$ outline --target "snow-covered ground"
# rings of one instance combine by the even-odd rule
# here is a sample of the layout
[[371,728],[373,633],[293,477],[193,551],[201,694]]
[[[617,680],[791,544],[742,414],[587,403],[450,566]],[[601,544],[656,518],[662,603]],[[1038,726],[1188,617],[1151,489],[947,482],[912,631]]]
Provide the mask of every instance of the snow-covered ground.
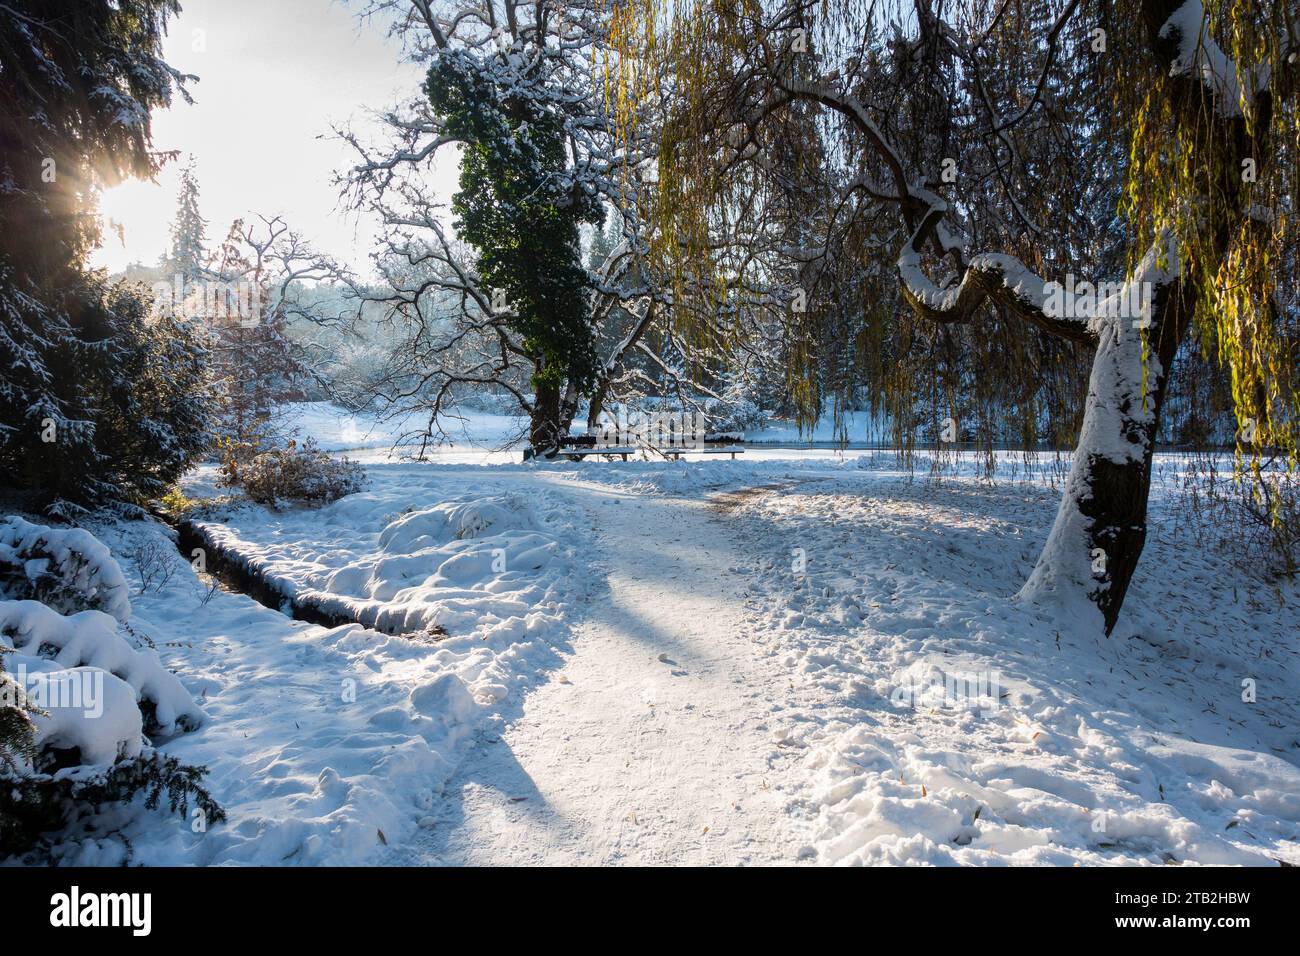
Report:
[[[400,440],[424,430],[426,422],[407,416],[388,418],[363,411],[349,413],[327,402],[302,402],[285,405],[279,424],[286,435],[302,439],[311,438],[322,450],[334,452],[368,452],[385,456]],[[445,418],[442,424],[446,440],[437,444],[436,454],[441,458],[471,453],[469,460],[480,461],[485,451],[507,449],[517,444],[527,432],[527,422],[525,418],[465,409],[458,418]],[[517,460],[519,453],[502,456],[502,460]]]
[[[387,452],[404,436],[420,431],[426,423],[411,416],[388,419],[364,411],[347,414],[328,402],[303,402],[285,405],[281,425],[286,434],[304,439],[311,437],[322,450],[370,454],[365,457]],[[459,418],[448,418],[443,424],[447,438],[429,453],[440,460],[482,461],[482,452],[495,452],[491,460],[503,461],[518,460],[527,432],[527,420],[522,417],[465,409]],[[880,443],[889,441],[888,422],[867,412],[846,412],[838,429],[829,412],[812,428],[801,431],[794,421],[770,417],[762,428],[745,434],[748,443],[786,445],[829,444],[846,440],[851,443]],[[585,420],[573,422],[574,433],[585,430]]]
[[1036,608],[1009,602],[1028,573],[1056,507],[1056,493],[1039,485],[989,487],[971,479],[929,485],[868,473],[745,498],[736,515],[750,539],[765,542],[749,566],[754,621],[763,625],[763,649],[789,668],[800,687],[786,742],[801,751],[802,792],[793,812],[812,824],[811,845],[822,862],[897,863],[1237,863],[1300,862],[1300,721],[1297,589],[1274,592],[1234,570],[1227,558],[1168,531],[1174,501],[1163,500],[1119,629],[1110,639]]
[[[150,636],[203,705],[209,721],[201,731],[173,739],[166,751],[211,769],[210,787],[229,814],[229,823],[196,835],[184,823],[146,814],[125,830],[136,863],[348,864],[372,861],[385,846],[407,842],[437,804],[437,793],[478,737],[518,715],[526,692],[567,648],[566,617],[583,604],[591,579],[577,569],[587,535],[580,512],[513,482],[498,482],[487,492],[475,469],[390,465],[375,467],[369,489],[322,508],[292,508],[278,513],[254,505],[217,510],[206,524],[216,545],[241,556],[294,596],[309,592],[401,636],[352,625],[326,628],[293,620],[240,594],[210,590],[175,549],[163,555],[174,573],[167,581],[133,597],[135,630]],[[162,535],[160,527],[137,523],[94,529],[130,564],[143,539]],[[73,848],[67,858],[79,862],[113,861],[121,850],[111,838]]]
[[783,810],[788,798],[784,757],[775,746],[785,707],[785,670],[753,652],[756,634],[744,615],[744,543],[707,501],[628,495],[604,485],[576,478],[565,484],[597,527],[590,554],[593,575],[602,581],[570,641],[571,651],[554,677],[531,695],[520,718],[468,757],[440,800],[434,823],[410,846],[393,849],[387,862],[410,864],[576,863],[697,864],[767,863],[793,859],[798,849]]
[[[533,463],[395,462],[371,453],[367,490],[321,508],[223,507],[204,516],[209,540],[293,595],[390,631],[304,624],[237,593],[209,591],[176,550],[163,551],[173,574],[141,593],[138,561],[164,533],[157,524],[98,524],[89,529],[112,547],[132,586],[132,620],[203,707],[204,725],[165,743],[164,751],[211,768],[210,786],[230,819],[199,834],[182,821],[149,813],[67,845],[66,861],[120,862],[159,863],[1052,863],[1300,863],[1300,666],[1296,584],[1272,585],[1191,535],[1172,456],[1153,492],[1151,535],[1118,630],[1109,639],[1013,601],[1055,514],[1061,462],[1028,466],[1008,454],[993,485],[960,464],[935,481],[902,471],[891,454],[753,450],[737,461]],[[211,488],[210,471],[189,480],[191,494]]]

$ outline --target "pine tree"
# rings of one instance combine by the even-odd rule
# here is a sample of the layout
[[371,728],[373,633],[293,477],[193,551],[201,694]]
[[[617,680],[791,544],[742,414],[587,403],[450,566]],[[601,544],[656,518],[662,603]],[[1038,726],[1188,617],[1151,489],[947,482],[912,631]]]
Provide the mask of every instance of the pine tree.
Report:
[[610,215],[604,228],[597,226],[592,231],[592,239],[587,258],[587,267],[592,271],[599,271],[619,244],[622,237],[622,225],[620,217],[616,215]]
[[181,173],[181,182],[176,214],[171,229],[171,251],[165,258],[165,265],[168,272],[179,277],[186,283],[198,281],[204,274],[207,257],[206,244],[206,222],[199,212],[199,186],[194,158],[191,156]]

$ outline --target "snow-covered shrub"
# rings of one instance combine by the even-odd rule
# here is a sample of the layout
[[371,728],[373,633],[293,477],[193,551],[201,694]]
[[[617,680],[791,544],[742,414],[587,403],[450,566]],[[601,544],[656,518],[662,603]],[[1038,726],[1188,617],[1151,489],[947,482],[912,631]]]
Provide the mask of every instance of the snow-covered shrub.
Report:
[[320,451],[310,439],[300,446],[291,440],[285,448],[257,455],[240,473],[240,482],[248,496],[259,503],[272,504],[283,501],[316,501],[329,502],[361,490],[365,480],[365,469],[358,463],[345,458],[336,459]]
[[62,613],[98,609],[125,623],[129,618],[130,608],[127,584],[120,567],[106,547],[85,530],[76,528],[52,528],[31,523],[15,515],[0,520],[0,597],[16,600],[36,600]]
[[178,759],[149,748],[134,757],[120,760],[107,768],[94,768],[56,774],[34,773],[10,776],[0,767],[0,858],[24,855],[28,862],[44,862],[36,855],[48,848],[40,844],[42,835],[63,830],[90,817],[108,805],[132,800],[143,794],[145,809],[158,810],[165,794],[168,810],[189,819],[192,805],[208,825],[225,820],[225,812],[202,784],[205,768],[183,765]]
[[151,806],[166,792],[174,808],[193,798],[209,813],[216,806],[198,784],[202,771],[149,753],[149,737],[193,730],[203,722],[204,713],[176,676],[165,669],[154,648],[137,648],[118,630],[131,616],[126,581],[107,547],[82,529],[50,529],[12,516],[0,523],[0,568],[4,568],[0,620],[0,857],[24,850],[38,834],[86,814],[96,803],[127,799],[142,790]]
[[[137,754],[141,748],[139,715],[133,724],[128,718],[96,719],[95,728],[68,730],[68,717],[47,707],[37,691],[54,692],[51,682],[65,677],[61,670],[94,668],[115,679],[103,678],[105,709],[120,692],[116,682],[123,682],[130,688],[130,702],[143,704],[152,717],[145,732],[168,734],[200,726],[204,714],[177,678],[164,668],[154,648],[135,648],[118,632],[116,620],[101,611],[88,610],[66,616],[36,601],[0,601],[0,644],[10,652],[5,665],[11,674],[28,677],[28,691],[53,717],[36,717],[38,747],[53,737],[76,736],[87,741],[95,753],[105,753],[111,748]],[[105,735],[117,734],[109,742]]]
[[89,610],[65,616],[37,602],[0,600],[0,656],[6,670],[0,672],[0,859],[33,850],[42,834],[62,829],[97,812],[103,804],[130,800],[143,792],[147,809],[155,809],[165,792],[171,809],[186,814],[191,800],[212,823],[224,818],[221,809],[199,782],[206,771],[157,754],[147,744],[145,734],[166,734],[198,726],[204,715],[176,677],[164,669],[153,649],[136,650],[117,631],[117,622],[104,612]]
[[35,727],[30,716],[25,694],[20,684],[4,671],[5,648],[0,644],[0,775],[15,773],[35,757]]

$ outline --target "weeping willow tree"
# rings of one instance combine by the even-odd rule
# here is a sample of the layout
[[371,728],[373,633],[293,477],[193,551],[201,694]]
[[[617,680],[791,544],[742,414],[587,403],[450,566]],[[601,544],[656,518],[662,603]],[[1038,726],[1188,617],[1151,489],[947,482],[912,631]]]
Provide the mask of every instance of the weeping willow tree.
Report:
[[[1056,521],[1020,598],[1073,606],[1113,629],[1145,540],[1151,464],[1171,370],[1177,356],[1198,349],[1205,369],[1230,381],[1242,473],[1258,477],[1261,453],[1280,455],[1295,470],[1298,406],[1295,212],[1300,124],[1296,93],[1299,26],[1293,6],[1249,0],[1035,0],[939,3],[928,0],[631,0],[616,6],[618,71],[607,78],[618,103],[655,100],[662,120],[655,249],[682,302],[707,290],[716,305],[767,279],[795,276],[786,289],[791,324],[805,341],[852,337],[862,378],[904,438],[918,389],[971,395],[979,428],[1028,441],[1047,436],[1074,441],[1075,452]],[[795,381],[819,375],[826,349],[805,346],[792,352]],[[808,388],[806,415],[820,413],[817,390]]]

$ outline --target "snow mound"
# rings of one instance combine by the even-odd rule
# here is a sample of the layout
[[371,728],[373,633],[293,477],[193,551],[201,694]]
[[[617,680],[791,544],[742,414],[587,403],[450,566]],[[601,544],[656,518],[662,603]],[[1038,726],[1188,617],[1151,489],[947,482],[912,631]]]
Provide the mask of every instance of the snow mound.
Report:
[[533,582],[548,571],[559,550],[556,538],[538,529],[538,521],[526,499],[513,495],[486,498],[468,497],[411,512],[388,524],[378,536],[379,550],[328,573],[320,589],[301,593],[315,605],[342,611],[362,623],[394,634],[438,630],[456,633],[477,628],[481,623],[502,621],[528,614]]
[[386,525],[378,536],[378,550],[327,573],[318,589],[301,590],[299,596],[327,610],[341,611],[363,624],[391,633],[442,631],[455,634],[494,628],[526,618],[547,580],[552,580],[564,561],[557,538],[541,529],[529,501],[520,495],[482,497],[470,495],[407,513]]
[[64,668],[43,659],[26,659],[21,662],[19,673],[27,698],[43,712],[31,715],[35,729],[34,742],[37,748],[79,748],[81,765],[109,766],[121,758],[139,756],[143,745],[143,721],[134,690],[127,682],[99,668],[91,667]]
[[120,567],[107,548],[86,530],[78,528],[52,528],[31,523],[18,516],[10,516],[0,521],[0,590],[12,597],[34,596],[57,610],[74,611],[90,608],[100,610],[125,624],[130,616],[129,589]]
[[408,553],[422,547],[445,545],[455,541],[485,537],[489,531],[494,535],[513,530],[537,530],[537,519],[527,499],[517,494],[485,498],[469,497],[461,500],[441,503],[431,508],[412,512],[389,524],[380,535],[379,543],[384,550],[391,553]]
[[317,511],[289,513],[280,521],[259,510],[251,510],[233,526],[206,522],[199,527],[210,542],[294,600],[389,634],[411,635],[434,634],[522,637],[545,630],[560,582],[574,568],[572,548],[550,526],[564,520],[553,507],[543,519],[529,496],[517,492],[499,495],[461,494],[424,508],[406,507],[394,516],[388,494],[361,493],[347,497]]

